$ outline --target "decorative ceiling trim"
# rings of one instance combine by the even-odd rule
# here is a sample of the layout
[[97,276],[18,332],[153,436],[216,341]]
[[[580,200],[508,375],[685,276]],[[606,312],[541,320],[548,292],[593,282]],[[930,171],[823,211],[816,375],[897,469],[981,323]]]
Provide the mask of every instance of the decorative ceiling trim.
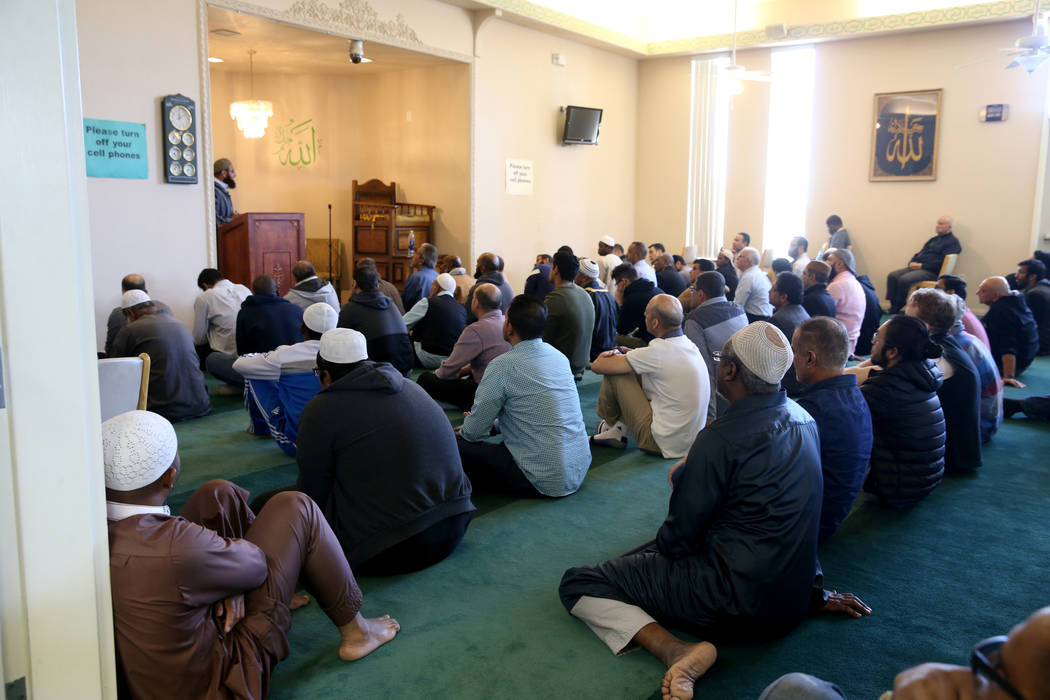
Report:
[[[750,47],[854,37],[885,32],[891,32],[1031,16],[1035,8],[1036,0],[997,0],[980,4],[814,24],[789,26],[786,38],[778,40],[769,39],[763,29],[740,32],[737,36],[737,47]],[[525,0],[481,0],[485,4],[519,16],[651,57],[686,53],[709,52],[727,50],[732,44],[732,33],[693,37],[668,41],[646,42],[626,34],[605,28]]]

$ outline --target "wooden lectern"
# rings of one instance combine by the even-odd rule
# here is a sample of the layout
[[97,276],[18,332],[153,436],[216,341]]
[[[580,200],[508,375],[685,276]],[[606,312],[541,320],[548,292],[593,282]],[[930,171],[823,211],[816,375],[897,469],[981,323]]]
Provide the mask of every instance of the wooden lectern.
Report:
[[267,274],[274,278],[277,283],[279,295],[283,296],[295,283],[291,271],[296,262],[305,258],[305,242],[304,215],[300,213],[243,213],[217,229],[218,266],[224,277],[234,282],[250,287],[253,280],[260,275]]

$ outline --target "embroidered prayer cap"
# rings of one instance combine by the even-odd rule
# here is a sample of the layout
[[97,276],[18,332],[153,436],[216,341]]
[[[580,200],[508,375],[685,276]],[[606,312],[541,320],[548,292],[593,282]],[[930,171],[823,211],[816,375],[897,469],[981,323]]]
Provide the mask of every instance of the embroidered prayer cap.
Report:
[[612,236],[605,235],[600,238],[599,241],[608,246],[613,247],[617,244],[615,240]]
[[118,491],[131,491],[151,484],[172,466],[177,452],[177,436],[170,422],[158,414],[141,410],[136,410],[120,414],[102,423],[102,435],[105,481],[106,487]]
[[594,279],[598,277],[599,271],[598,264],[594,261],[588,258],[580,258],[579,263],[580,273],[587,277]]
[[441,273],[436,277],[436,281],[440,289],[446,292],[450,292],[456,289],[456,281],[449,273]]
[[303,323],[312,331],[322,334],[329,330],[335,328],[337,321],[337,314],[334,308],[329,304],[325,302],[319,302],[311,305],[306,308],[303,313]]
[[365,337],[358,331],[346,328],[335,328],[323,333],[320,342],[319,354],[325,361],[335,364],[349,364],[367,359],[367,347]]
[[793,362],[793,354],[789,342],[781,331],[771,324],[763,321],[757,321],[746,326],[734,334],[731,339],[733,353],[737,356],[747,369],[769,384],[779,383]]
[[133,307],[143,303],[151,301],[151,299],[147,293],[142,290],[134,289],[123,292],[121,303],[121,308],[125,309]]

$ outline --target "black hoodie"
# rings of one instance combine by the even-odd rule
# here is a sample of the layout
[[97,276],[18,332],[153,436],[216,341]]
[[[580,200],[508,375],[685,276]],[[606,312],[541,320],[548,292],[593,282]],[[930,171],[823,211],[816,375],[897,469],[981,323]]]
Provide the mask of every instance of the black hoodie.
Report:
[[1015,373],[1019,375],[1029,366],[1039,349],[1039,340],[1037,324],[1023,296],[1017,292],[1011,292],[991,304],[988,312],[982,320],[987,330],[992,354],[998,367],[1002,371],[1002,355],[1012,354],[1016,357]]
[[405,323],[390,298],[377,291],[354,294],[347,303],[342,306],[338,319],[337,327],[357,330],[364,335],[367,343],[368,358],[377,362],[388,362],[407,377],[413,367],[414,351]]
[[454,430],[440,407],[416,384],[406,380],[390,364],[367,361],[316,395],[306,406],[301,416],[297,443],[298,489],[310,496],[321,508],[342,545],[351,566],[356,569],[376,555],[446,519],[475,510],[470,498],[472,487],[461,466]]
[[267,352],[271,351],[282,345],[291,345],[302,341],[301,331],[303,310],[298,306],[274,294],[260,295],[252,294],[243,301],[236,320],[236,347],[238,355]]

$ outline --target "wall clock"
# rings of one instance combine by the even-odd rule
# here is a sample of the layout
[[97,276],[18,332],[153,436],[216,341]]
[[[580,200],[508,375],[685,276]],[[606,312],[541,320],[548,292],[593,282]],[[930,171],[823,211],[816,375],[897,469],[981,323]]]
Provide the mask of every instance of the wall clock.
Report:
[[165,175],[167,183],[188,184],[196,184],[198,180],[197,174],[198,166],[197,162],[195,104],[193,100],[180,94],[164,96],[162,103],[162,123],[163,145],[165,153]]

